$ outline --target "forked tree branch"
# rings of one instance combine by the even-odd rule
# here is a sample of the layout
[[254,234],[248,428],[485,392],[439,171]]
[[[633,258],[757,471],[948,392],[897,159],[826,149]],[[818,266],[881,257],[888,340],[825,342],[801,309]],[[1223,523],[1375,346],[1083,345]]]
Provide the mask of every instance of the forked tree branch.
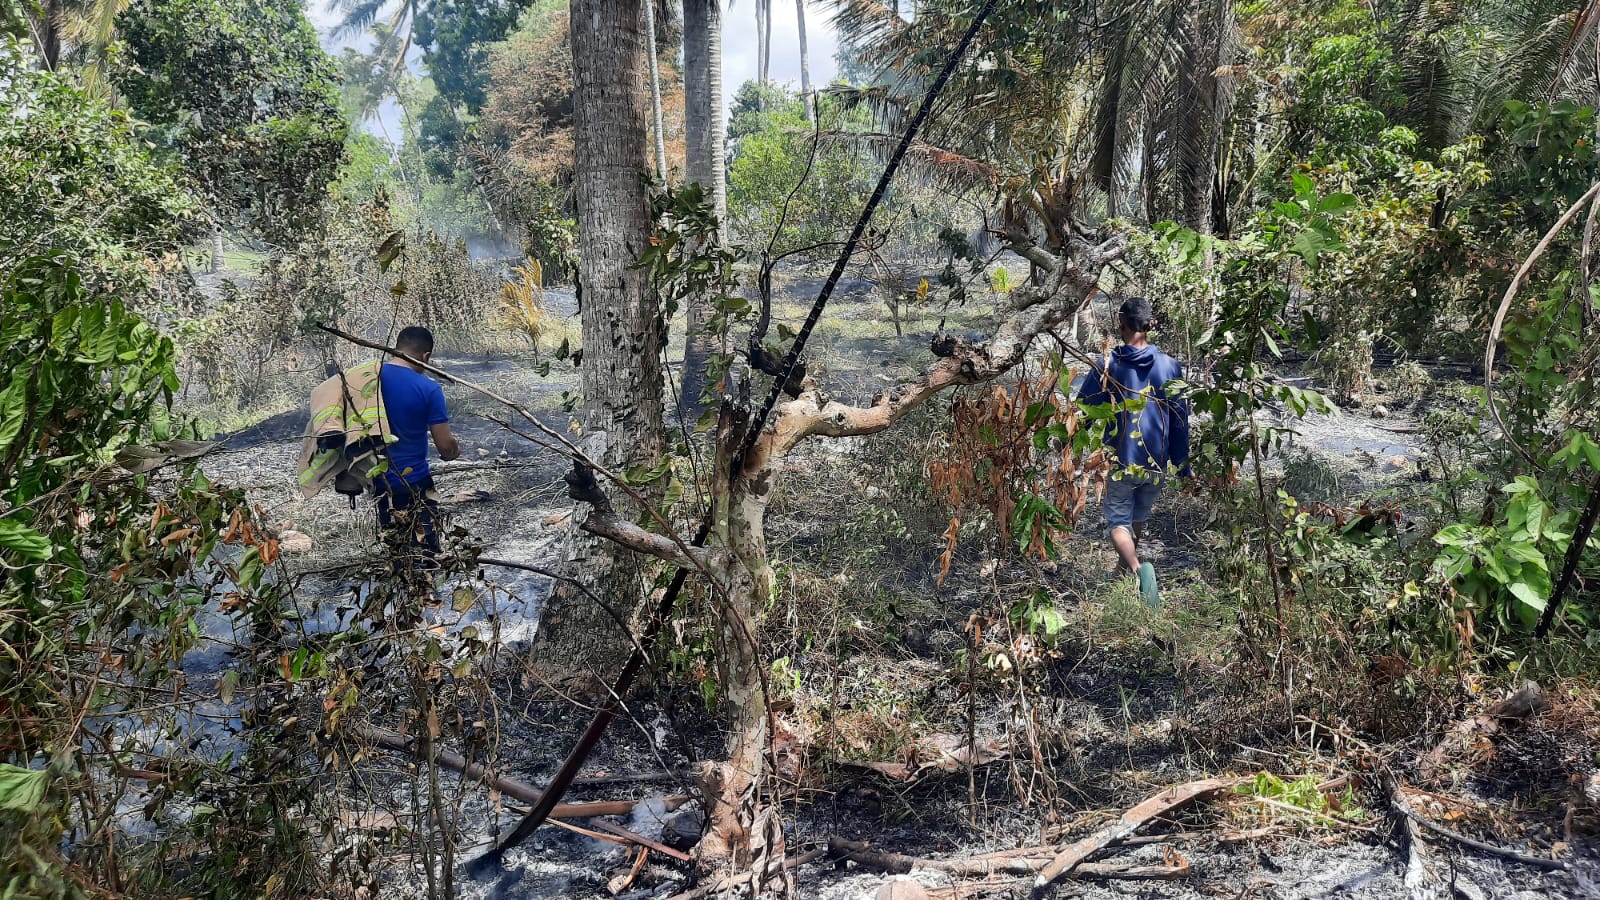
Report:
[[1074,242],[1074,257],[1051,257],[1052,266],[1043,284],[1015,289],[1013,302],[988,340],[976,343],[943,334],[935,336],[930,349],[939,358],[920,375],[876,396],[868,406],[854,406],[829,399],[813,382],[797,398],[780,405],[774,428],[763,437],[744,469],[749,473],[771,459],[783,456],[808,436],[860,436],[884,430],[948,387],[987,382],[1005,374],[1023,361],[1033,341],[1076,315],[1096,287],[1102,267],[1122,254],[1125,244],[1121,237],[1114,237],[1096,246]]

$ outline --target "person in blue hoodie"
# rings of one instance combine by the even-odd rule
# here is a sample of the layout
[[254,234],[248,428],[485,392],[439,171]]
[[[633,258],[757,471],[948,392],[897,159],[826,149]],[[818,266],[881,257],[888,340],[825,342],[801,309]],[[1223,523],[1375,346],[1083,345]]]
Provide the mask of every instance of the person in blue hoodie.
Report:
[[1182,379],[1181,365],[1146,340],[1154,320],[1151,305],[1143,298],[1135,297],[1123,301],[1117,316],[1123,344],[1087,374],[1079,393],[1079,402],[1087,406],[1113,404],[1119,408],[1115,421],[1106,426],[1105,444],[1114,461],[1103,504],[1108,534],[1119,556],[1119,567],[1136,574],[1144,600],[1155,606],[1158,597],[1154,566],[1139,559],[1138,548],[1147,519],[1165,481],[1174,476],[1189,477],[1189,403],[1166,387]]

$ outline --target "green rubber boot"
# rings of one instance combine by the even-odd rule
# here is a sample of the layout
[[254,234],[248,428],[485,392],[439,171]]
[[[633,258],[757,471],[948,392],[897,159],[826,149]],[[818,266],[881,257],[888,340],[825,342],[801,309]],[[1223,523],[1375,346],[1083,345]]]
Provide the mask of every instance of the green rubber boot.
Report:
[[1137,578],[1140,592],[1147,605],[1153,609],[1159,608],[1160,604],[1155,570],[1152,563],[1144,562],[1140,566],[1137,572]]

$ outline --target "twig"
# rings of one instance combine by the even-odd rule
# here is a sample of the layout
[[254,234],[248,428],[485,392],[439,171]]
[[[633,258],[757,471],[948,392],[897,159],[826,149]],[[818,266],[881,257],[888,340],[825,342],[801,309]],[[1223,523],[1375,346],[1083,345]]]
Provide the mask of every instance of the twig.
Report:
[[610,604],[605,601],[579,580],[541,567],[529,564],[493,558],[479,557],[475,560],[478,565],[510,569],[528,572],[571,584],[603,610],[632,642],[634,649],[648,659],[648,652],[639,641],[626,619]]
[[[518,780],[493,774],[482,764],[470,762],[460,755],[442,748],[434,747],[433,754],[436,763],[457,772],[467,779],[478,781],[511,797],[530,803],[537,802],[545,792]],[[630,812],[637,803],[630,801],[600,801],[602,802],[559,804],[554,809],[554,814],[563,818],[589,818],[608,815],[622,815]],[[357,726],[351,731],[355,736],[382,748],[425,758],[409,739],[397,733],[372,726]],[[684,796],[666,797],[667,804],[680,804],[690,799]]]
[[[1033,874],[1048,864],[1046,854],[1054,848],[1041,847],[1009,852],[1006,856],[989,855],[981,858],[943,860],[870,850],[865,842],[853,841],[835,836],[829,838],[829,854],[837,858],[847,860],[872,870],[892,874],[904,874],[920,870],[940,872],[955,877],[979,877],[1000,874]],[[1087,863],[1075,867],[1075,874],[1086,877],[1128,879],[1172,879],[1189,875],[1192,867],[1185,860],[1178,866],[1139,866]]]
[[1561,572],[1551,596],[1540,616],[1535,631],[1535,637],[1542,639],[1547,635],[1575,576],[1583,551],[1588,545],[1600,513],[1600,471],[1589,488],[1589,496],[1569,545]]

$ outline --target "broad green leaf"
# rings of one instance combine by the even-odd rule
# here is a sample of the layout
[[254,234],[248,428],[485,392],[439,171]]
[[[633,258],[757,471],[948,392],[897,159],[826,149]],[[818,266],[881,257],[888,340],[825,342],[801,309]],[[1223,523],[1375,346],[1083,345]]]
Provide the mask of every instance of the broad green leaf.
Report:
[[1315,208],[1317,212],[1332,215],[1336,215],[1358,204],[1358,200],[1354,195],[1347,193],[1332,193],[1321,199],[1317,204]]
[[21,768],[8,764],[0,763],[0,808],[29,813],[37,811],[43,803],[47,794],[49,779],[48,771]]
[[10,550],[24,559],[36,561],[45,561],[51,557],[52,543],[48,537],[18,522],[7,519],[0,519],[0,549]]

